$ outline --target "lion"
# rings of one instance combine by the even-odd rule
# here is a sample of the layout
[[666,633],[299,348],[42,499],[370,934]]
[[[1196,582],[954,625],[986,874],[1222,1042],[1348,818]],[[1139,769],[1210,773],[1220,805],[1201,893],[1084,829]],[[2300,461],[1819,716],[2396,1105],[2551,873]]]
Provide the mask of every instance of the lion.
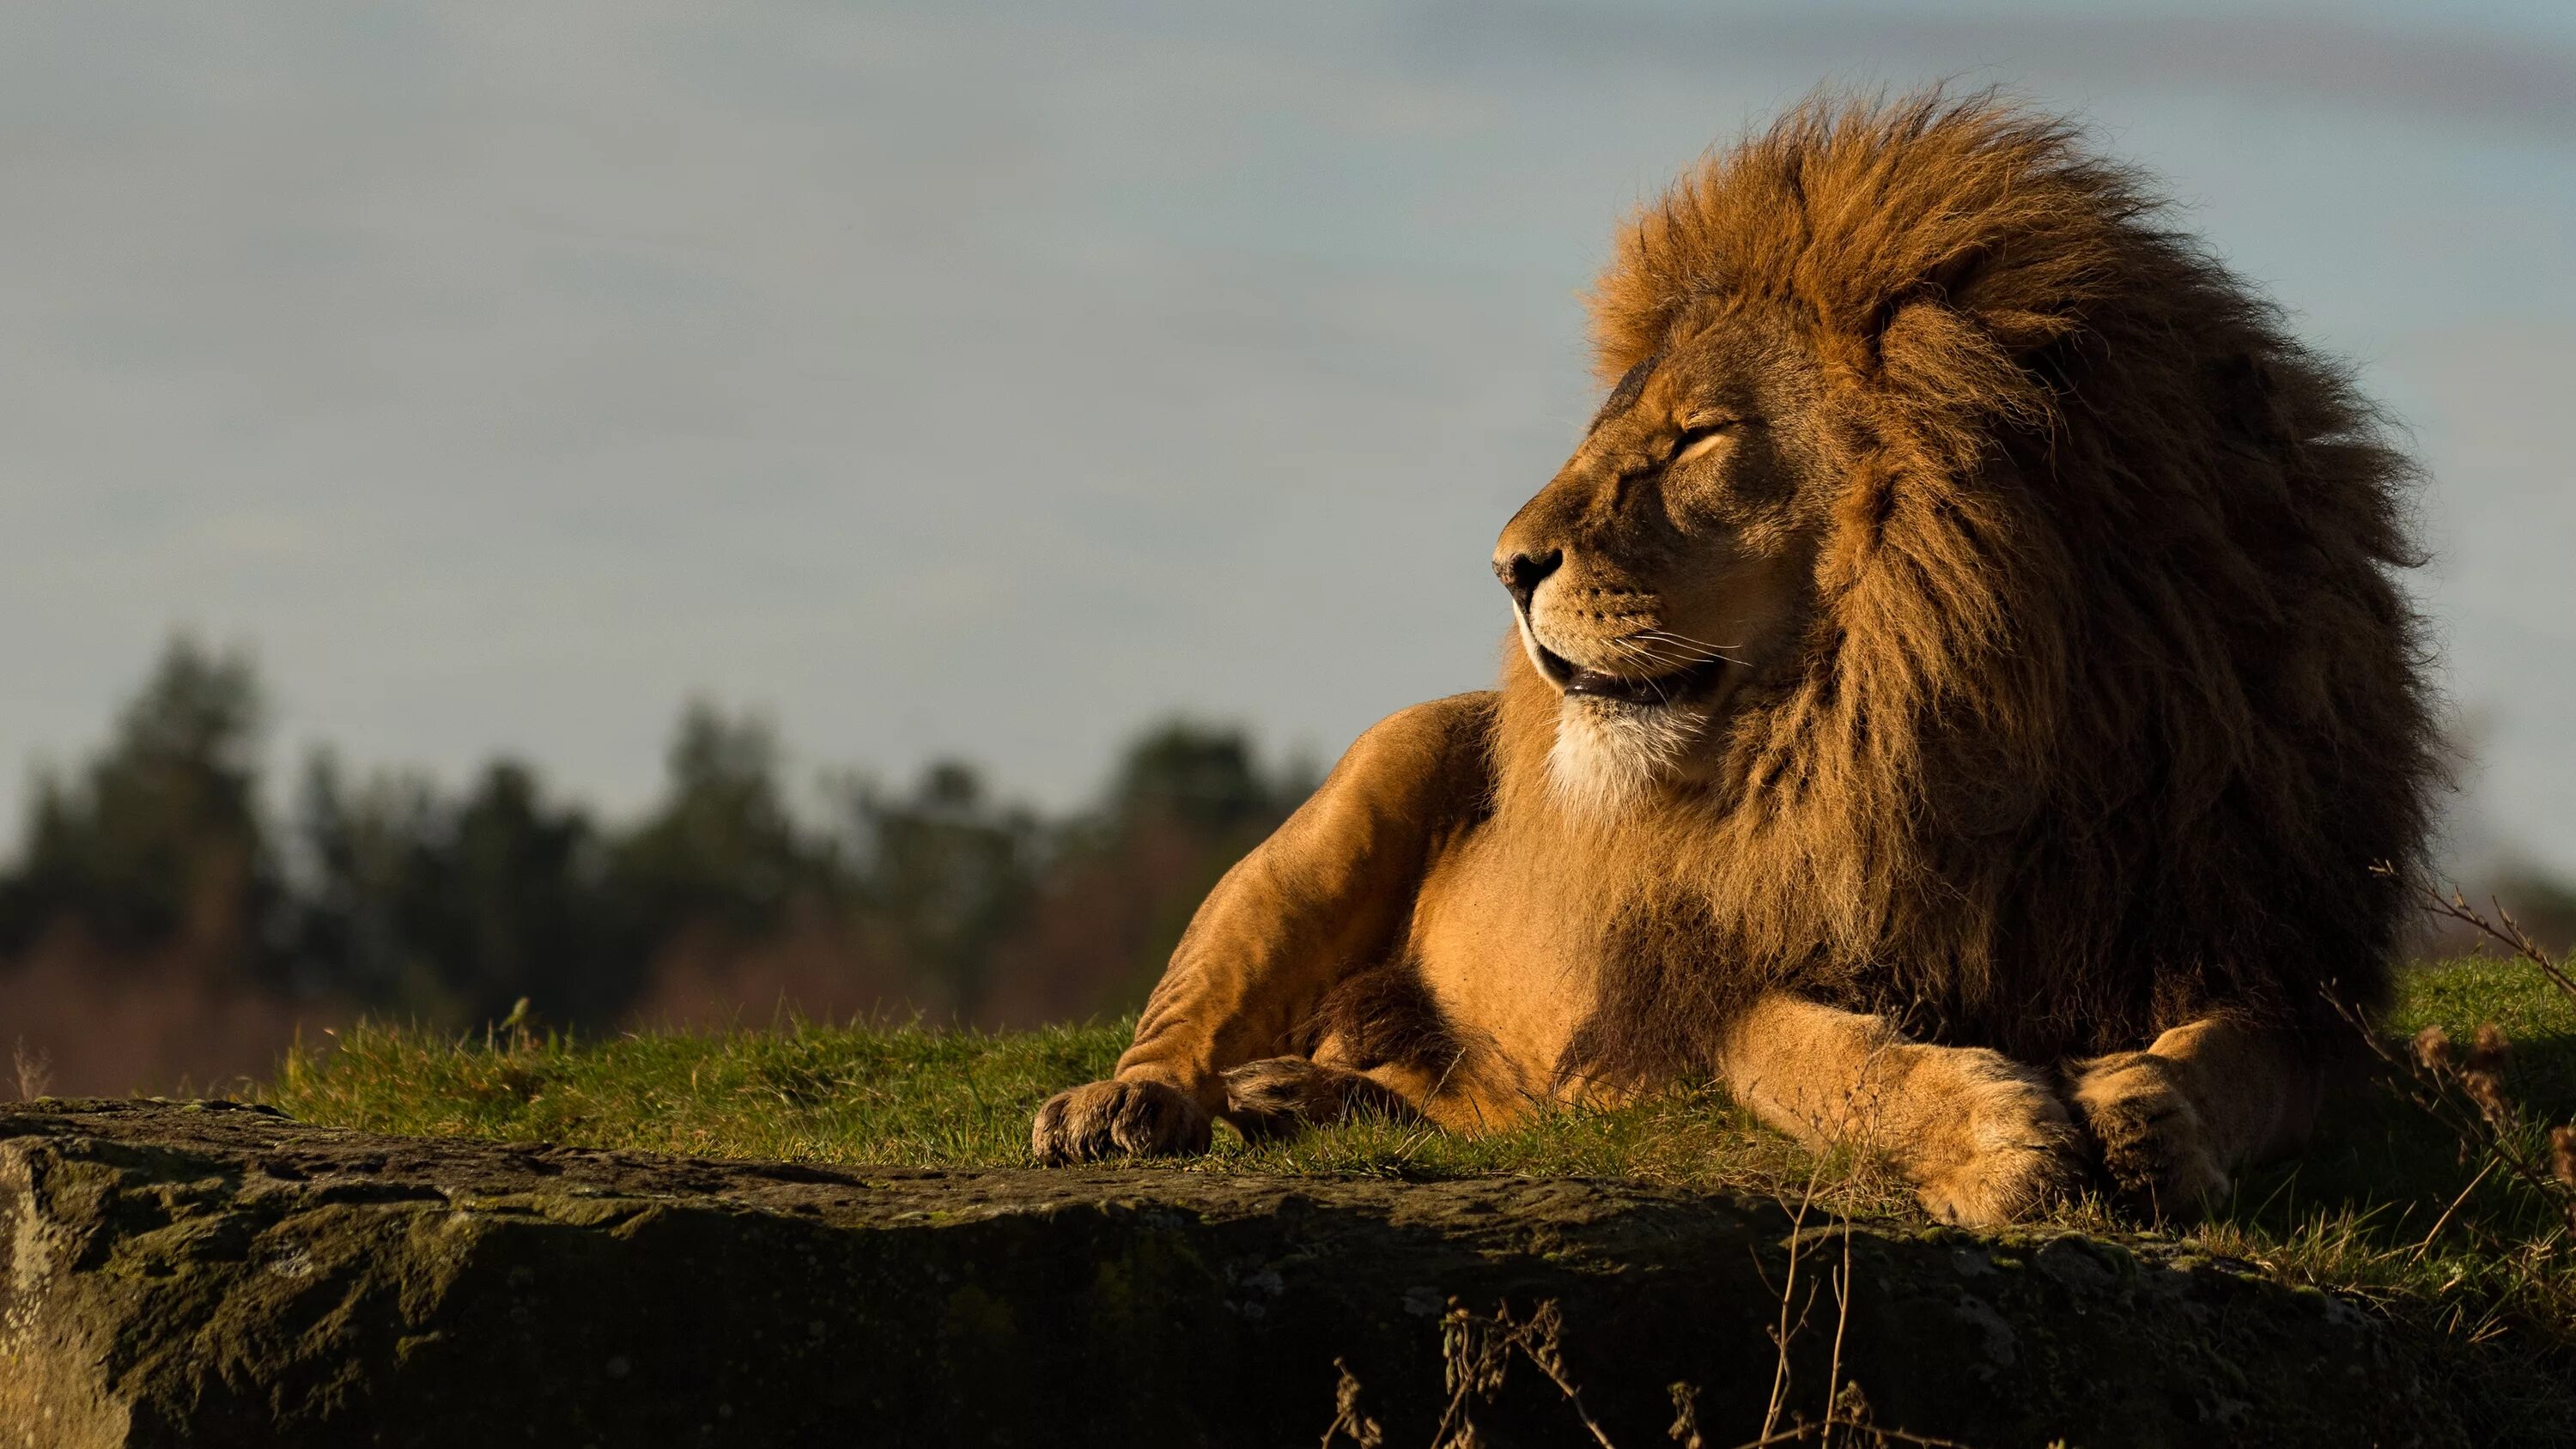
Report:
[[1718,1082],[1759,1118],[1814,1145],[1859,1141],[1903,1170],[1934,1217],[1973,1226],[2022,1220],[2090,1183],[2177,1214],[2224,1194],[2244,1168],[2297,1151],[2361,1014],[2385,994],[2438,780],[2423,628],[2401,587],[2416,469],[2342,369],[2292,340],[2278,311],[2182,233],[2139,174],[2090,153],[2078,128],[1995,96],[1934,92],[1875,102],[1821,96],[1692,170],[1626,224],[1589,304],[1604,400],[1568,463],[1503,529],[1493,563],[1514,612],[1498,688],[1409,707],[1362,734],[1307,803],[1215,886],[1179,944],[1112,1076],[1047,1101],[1031,1133],[1042,1163],[1205,1150],[1216,1117],[1257,1138],[1370,1109],[1472,1133],[1566,1103],[1628,1101],[1694,1080]]

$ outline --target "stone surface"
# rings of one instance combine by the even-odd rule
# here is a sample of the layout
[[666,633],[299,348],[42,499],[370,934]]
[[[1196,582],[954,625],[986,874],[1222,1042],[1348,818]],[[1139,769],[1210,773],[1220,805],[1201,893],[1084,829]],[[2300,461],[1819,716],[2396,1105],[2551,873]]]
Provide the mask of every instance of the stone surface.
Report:
[[[1586,1408],[1624,1449],[1670,1443],[1674,1383],[1692,1385],[1709,1444],[1754,1438],[1771,1392],[1790,1220],[1776,1205],[1599,1182],[1496,1179],[1426,1183],[1229,1176],[1165,1167],[964,1171],[823,1168],[380,1136],[308,1126],[232,1104],[78,1101],[0,1106],[0,1449],[149,1445],[1316,1445],[1334,1417],[1340,1360],[1390,1445],[1428,1444],[1443,1409],[1442,1314],[1561,1305],[1565,1367]],[[2492,1434],[2458,1389],[2461,1348],[2329,1294],[2291,1289],[2165,1245],[1863,1226],[1850,1235],[1855,1286],[1840,1353],[1882,1424],[1979,1444],[2464,1443]],[[1556,1388],[1524,1361],[1476,1419],[1486,1445],[1591,1443]],[[1793,1339],[1791,1399],[1812,1414],[1822,1406],[1838,1317],[1828,1288]],[[1844,1243],[1811,1225],[1800,1281],[1821,1284]]]

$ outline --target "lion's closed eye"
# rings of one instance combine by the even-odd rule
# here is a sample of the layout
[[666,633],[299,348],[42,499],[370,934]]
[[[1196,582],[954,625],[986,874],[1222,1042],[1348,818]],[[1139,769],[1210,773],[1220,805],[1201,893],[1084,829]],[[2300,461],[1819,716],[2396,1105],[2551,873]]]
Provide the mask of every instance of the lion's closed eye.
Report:
[[1670,463],[1676,465],[1691,461],[1710,452],[1744,425],[1745,419],[1724,418],[1694,423],[1684,428],[1676,440]]

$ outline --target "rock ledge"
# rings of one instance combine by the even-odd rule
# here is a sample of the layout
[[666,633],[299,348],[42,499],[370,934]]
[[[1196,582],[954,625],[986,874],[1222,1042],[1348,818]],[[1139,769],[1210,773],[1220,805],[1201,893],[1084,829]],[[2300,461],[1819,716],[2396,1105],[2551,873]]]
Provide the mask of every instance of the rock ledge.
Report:
[[[51,1101],[0,1106],[0,1449],[185,1445],[1315,1445],[1333,1416],[1341,1360],[1390,1445],[1427,1444],[1442,1407],[1441,1315],[1561,1304],[1566,1364],[1587,1408],[1626,1449],[1669,1443],[1673,1383],[1692,1384],[1711,1444],[1753,1438],[1769,1393],[1788,1218],[1776,1205],[1603,1182],[1500,1179],[1421,1183],[1230,1176],[1165,1167],[960,1171],[837,1169],[375,1135],[315,1127],[229,1103]],[[1842,1357],[1883,1424],[1980,1444],[2457,1443],[2483,1438],[2475,1405],[2446,1401],[2460,1350],[2340,1297],[2281,1285],[2166,1244],[1863,1226],[1852,1233],[1857,1282]],[[1580,1433],[1555,1388],[1524,1366],[1477,1419],[1483,1443],[1564,1444]],[[1834,1310],[1828,1294],[1794,1344],[1794,1397],[1812,1414],[1822,1405]]]

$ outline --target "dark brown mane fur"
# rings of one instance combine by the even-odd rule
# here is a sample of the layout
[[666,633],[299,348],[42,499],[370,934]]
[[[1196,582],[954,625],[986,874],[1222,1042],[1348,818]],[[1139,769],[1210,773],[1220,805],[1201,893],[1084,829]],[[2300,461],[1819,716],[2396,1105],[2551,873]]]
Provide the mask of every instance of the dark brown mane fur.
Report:
[[[2087,154],[2073,129],[1996,100],[1935,94],[1875,105],[1818,100],[1693,171],[1628,225],[1592,300],[1600,376],[1613,381],[1662,347],[1679,308],[1711,293],[1755,299],[1792,319],[1826,372],[1823,428],[1846,465],[1809,634],[1729,727],[1724,784],[1588,845],[1616,948],[1598,1012],[1569,1053],[1568,1069],[1639,1081],[1705,1070],[1719,1026],[1750,990],[1777,983],[1835,1003],[1893,1012],[1931,1039],[1996,1046],[2027,1059],[2142,1045],[2158,1030],[2215,1011],[2326,1033],[2334,1002],[2375,1002],[2399,942],[2405,885],[2425,839],[2435,760],[2419,625],[2393,574],[2413,562],[2404,509],[2415,471],[2340,369],[2292,341],[2278,312],[2162,219],[2139,177]],[[1513,650],[1497,742],[1502,815],[1543,813],[1556,700]]]

